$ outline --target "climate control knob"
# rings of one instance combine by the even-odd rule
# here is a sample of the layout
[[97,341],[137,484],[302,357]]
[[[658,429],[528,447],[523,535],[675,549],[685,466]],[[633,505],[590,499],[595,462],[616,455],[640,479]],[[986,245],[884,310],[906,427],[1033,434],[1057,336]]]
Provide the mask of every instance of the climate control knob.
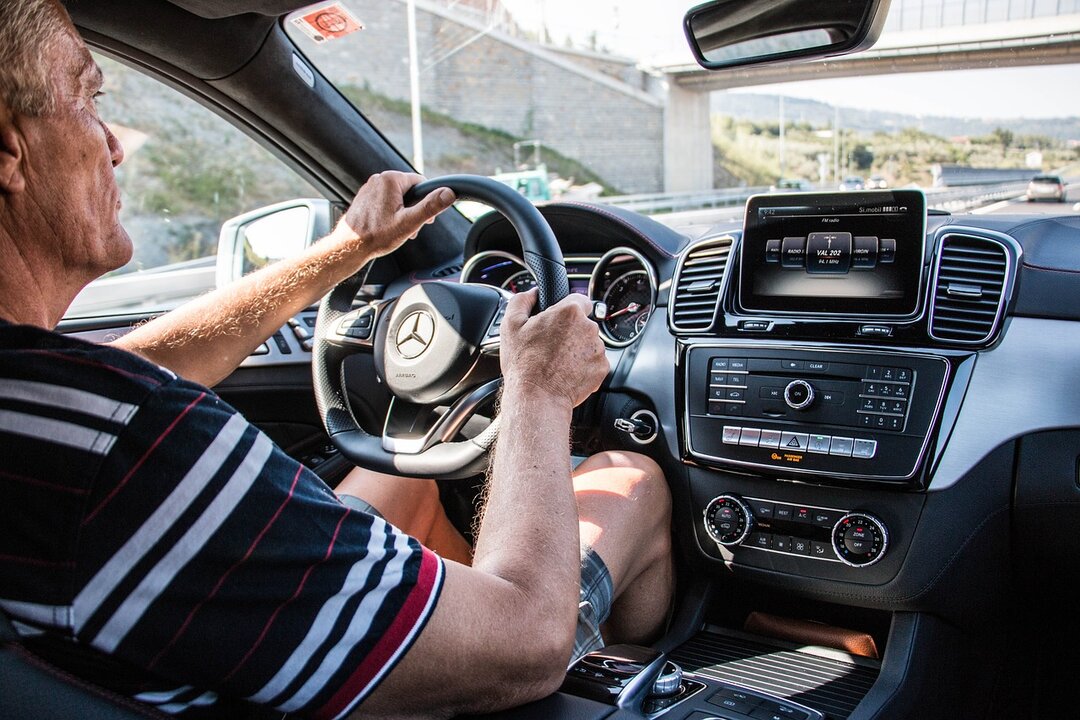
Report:
[[805,380],[794,380],[787,385],[784,391],[784,399],[787,405],[793,409],[798,410],[804,409],[808,407],[813,403],[815,396],[813,386]]
[[841,517],[833,527],[832,536],[833,550],[841,561],[850,566],[857,567],[864,567],[874,564],[884,556],[888,546],[888,532],[883,522],[874,516],[864,512],[851,512]]
[[749,534],[753,523],[753,516],[749,508],[741,499],[734,495],[726,494],[717,497],[710,501],[704,512],[704,520],[705,528],[711,538],[720,545],[727,546],[737,545],[744,541]]

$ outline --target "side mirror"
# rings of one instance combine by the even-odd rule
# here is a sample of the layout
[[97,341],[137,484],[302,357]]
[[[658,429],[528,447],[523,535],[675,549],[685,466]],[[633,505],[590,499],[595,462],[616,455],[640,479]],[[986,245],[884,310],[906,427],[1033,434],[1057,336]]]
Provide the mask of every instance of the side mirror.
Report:
[[295,199],[257,209],[230,219],[223,224],[220,232],[216,264],[216,287],[220,288],[255,270],[299,253],[318,239],[330,233],[332,213],[330,202],[324,199]]
[[699,64],[707,70],[836,56],[866,49],[876,42],[886,19],[890,0],[713,0],[688,10],[684,20],[684,29],[692,51]]

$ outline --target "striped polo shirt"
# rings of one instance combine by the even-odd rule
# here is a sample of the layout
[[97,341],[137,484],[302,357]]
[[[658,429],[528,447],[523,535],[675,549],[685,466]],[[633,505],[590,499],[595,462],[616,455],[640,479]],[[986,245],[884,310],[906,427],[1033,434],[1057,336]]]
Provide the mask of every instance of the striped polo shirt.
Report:
[[29,646],[86,678],[171,713],[194,717],[219,713],[231,703],[255,703],[306,716],[340,718],[363,700],[406,652],[433,611],[442,583],[442,560],[382,519],[345,507],[319,478],[296,462],[212,392],[124,351],[69,338],[43,329],[0,322],[0,602]]

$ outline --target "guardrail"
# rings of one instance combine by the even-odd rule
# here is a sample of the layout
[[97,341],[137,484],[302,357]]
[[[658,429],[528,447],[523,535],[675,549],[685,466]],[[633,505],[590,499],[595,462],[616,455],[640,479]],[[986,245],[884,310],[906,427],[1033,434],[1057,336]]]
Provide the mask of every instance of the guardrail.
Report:
[[[751,195],[768,192],[770,187],[756,186],[673,193],[639,194],[596,198],[596,202],[620,207],[649,215],[660,215],[676,212],[743,205]],[[925,189],[928,207],[951,211],[961,211],[975,208],[993,202],[1018,196],[1026,192],[1027,182],[1014,182],[973,186],[934,188]]]
[[925,190],[928,208],[952,211],[962,211],[977,208],[990,203],[1014,198],[1025,193],[1028,186],[1028,182],[1011,182],[988,185],[953,188],[933,188]]
[[756,186],[670,193],[638,194],[597,198],[596,202],[613,205],[648,215],[682,211],[741,205],[752,195],[767,192],[769,186]]

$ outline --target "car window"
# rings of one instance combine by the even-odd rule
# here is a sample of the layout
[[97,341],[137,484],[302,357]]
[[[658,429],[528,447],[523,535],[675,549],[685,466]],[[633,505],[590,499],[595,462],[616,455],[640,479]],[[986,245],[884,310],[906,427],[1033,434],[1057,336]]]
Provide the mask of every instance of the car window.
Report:
[[[1059,63],[1059,28],[1080,16],[1080,1],[1020,3],[1003,0],[894,0],[878,45],[842,62],[810,62],[740,74],[703,72],[694,61],[681,30],[681,17],[694,3],[556,0],[429,0],[421,4],[375,0],[329,0],[288,15],[284,26],[302,56],[349,99],[417,169],[430,177],[453,173],[474,173],[502,179],[533,201],[588,200],[621,205],[677,226],[679,213],[701,226],[736,219],[750,194],[783,190],[853,191],[916,188],[925,190],[931,207],[961,214],[1002,202],[997,213],[1013,207],[1035,175],[1060,175],[1070,182],[1080,171],[1080,96],[1062,89],[1074,86],[1078,65]],[[1007,48],[1027,31],[1050,32],[1016,64]],[[978,69],[968,69],[965,53],[1007,43]],[[910,60],[917,66],[944,70],[896,73],[896,63]],[[520,181],[525,172],[538,173],[547,185]],[[927,62],[943,46],[949,53],[940,64]]]
[[218,235],[223,221],[247,211],[287,199],[320,196],[319,192],[291,169],[235,127],[186,96],[137,71],[101,55],[94,54],[105,75],[104,95],[99,101],[99,111],[123,145],[126,158],[116,171],[122,199],[121,220],[133,240],[134,252],[129,264],[91,283],[74,299],[66,318],[167,310],[214,287]]

